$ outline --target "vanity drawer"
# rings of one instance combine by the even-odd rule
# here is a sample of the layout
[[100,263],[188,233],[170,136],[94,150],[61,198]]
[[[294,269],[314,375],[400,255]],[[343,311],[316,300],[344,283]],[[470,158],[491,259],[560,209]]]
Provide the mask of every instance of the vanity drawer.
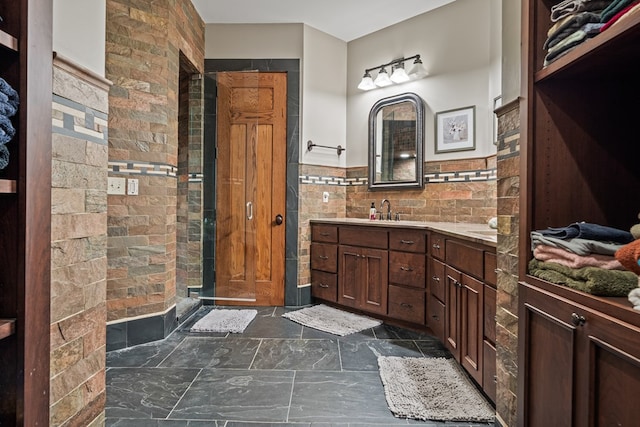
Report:
[[484,282],[491,285],[495,288],[497,285],[497,258],[496,253],[490,252],[484,252]]
[[337,273],[337,245],[321,243],[311,243],[311,270],[319,270],[332,273]]
[[409,253],[393,251],[389,251],[389,282],[399,284],[420,288],[425,288],[425,268],[426,258],[424,254]]
[[421,290],[406,288],[398,286],[389,285],[388,315],[396,319],[418,324],[424,324],[425,318],[425,293]]
[[313,242],[338,243],[338,226],[334,225],[318,224],[313,224],[311,228],[311,238]]
[[339,232],[339,242],[343,245],[357,246],[380,249],[388,249],[388,232],[374,227],[340,227]]
[[425,232],[418,230],[392,230],[389,234],[389,249],[407,252],[412,252],[425,254],[427,237]]
[[482,280],[484,272],[484,250],[482,249],[466,245],[454,240],[446,240],[446,263],[462,271],[463,272]]
[[445,241],[446,241],[444,236],[439,234],[431,234],[429,240],[429,254],[433,257],[443,261],[445,260]]
[[337,274],[316,270],[311,270],[311,295],[314,297],[334,302],[337,302]]
[[446,281],[445,272],[445,264],[431,257],[429,259],[430,264],[428,269],[429,275],[428,281],[430,289],[430,293],[442,302],[444,303],[445,299],[445,285]]

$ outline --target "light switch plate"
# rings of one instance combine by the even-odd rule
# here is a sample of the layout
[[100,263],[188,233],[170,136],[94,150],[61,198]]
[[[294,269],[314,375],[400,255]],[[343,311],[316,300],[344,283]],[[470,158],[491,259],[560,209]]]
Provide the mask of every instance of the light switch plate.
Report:
[[138,195],[138,179],[128,179],[127,182],[127,194],[130,195]]
[[126,178],[118,177],[108,177],[108,183],[107,194],[116,195],[125,195]]

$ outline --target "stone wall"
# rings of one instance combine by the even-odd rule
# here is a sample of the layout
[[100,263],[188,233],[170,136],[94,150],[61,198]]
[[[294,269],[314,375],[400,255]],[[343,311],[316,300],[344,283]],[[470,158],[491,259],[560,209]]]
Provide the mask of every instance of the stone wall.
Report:
[[497,195],[498,229],[497,261],[498,267],[496,348],[497,354],[497,390],[496,409],[499,421],[506,426],[517,426],[516,413],[518,328],[518,268],[520,173],[520,116],[519,99],[500,108],[498,112],[499,119],[498,134],[498,182]]
[[109,82],[82,69],[57,55],[54,60],[53,77],[52,132],[52,230],[51,290],[50,426],[96,426],[104,424],[105,384],[106,299],[107,244],[107,197],[106,193],[108,149],[107,136]]
[[[106,0],[106,77],[113,82],[109,95],[109,177],[138,178],[139,195],[108,195],[108,257],[107,316],[111,323],[165,315],[175,306],[177,243],[176,231],[177,213],[179,81],[181,63],[187,63],[194,72],[202,73],[204,61],[204,24],[189,0],[170,0],[162,2],[143,2],[132,0]],[[126,335],[128,330],[124,327],[119,330]],[[138,336],[136,342],[144,341],[144,337]],[[125,345],[132,343],[125,338]]]

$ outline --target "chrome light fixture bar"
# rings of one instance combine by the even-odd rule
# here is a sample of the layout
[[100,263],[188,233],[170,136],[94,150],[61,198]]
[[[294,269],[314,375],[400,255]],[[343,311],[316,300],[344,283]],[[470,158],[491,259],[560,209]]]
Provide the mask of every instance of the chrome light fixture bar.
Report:
[[[409,57],[395,59],[391,62],[366,69],[363,77],[357,88],[366,91],[379,87],[383,87],[395,84],[400,84],[412,80],[420,79],[426,77],[428,74],[420,58],[420,54]],[[414,60],[411,70],[407,73],[404,67],[404,62],[410,60]],[[377,76],[374,81],[370,73],[375,70],[379,70]],[[392,73],[390,77],[385,67],[391,67]]]

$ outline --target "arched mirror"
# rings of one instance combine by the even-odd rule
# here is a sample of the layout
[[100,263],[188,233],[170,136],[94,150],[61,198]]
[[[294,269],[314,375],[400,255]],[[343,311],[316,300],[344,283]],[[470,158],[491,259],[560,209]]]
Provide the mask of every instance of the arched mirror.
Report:
[[369,115],[369,189],[422,188],[423,184],[424,111],[424,101],[415,93],[406,93],[378,100],[373,106]]

